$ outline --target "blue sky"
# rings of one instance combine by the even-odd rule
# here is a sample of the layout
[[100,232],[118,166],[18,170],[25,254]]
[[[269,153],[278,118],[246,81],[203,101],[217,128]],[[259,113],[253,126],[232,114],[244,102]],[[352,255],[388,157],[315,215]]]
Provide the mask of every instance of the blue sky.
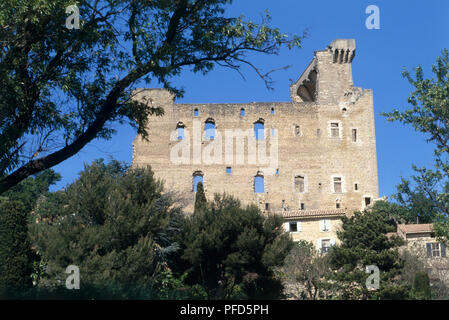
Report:
[[[268,91],[260,78],[250,69],[243,69],[246,80],[234,71],[218,67],[206,76],[186,71],[173,82],[186,90],[185,97],[178,103],[203,103],[226,102],[232,103],[290,101],[289,90],[291,80],[296,81],[313,57],[313,51],[324,49],[333,40],[339,38],[355,38],[357,47],[356,56],[353,62],[354,86],[373,89],[376,127],[379,186],[380,196],[393,194],[401,176],[408,177],[413,173],[410,165],[431,166],[433,147],[425,142],[425,136],[399,123],[388,123],[380,113],[408,107],[407,100],[412,88],[400,74],[404,67],[410,70],[419,65],[423,65],[426,75],[431,76],[430,68],[443,48],[449,48],[449,1],[439,0],[418,1],[342,0],[338,1],[266,0],[235,1],[229,11],[229,15],[244,15],[256,22],[260,20],[264,10],[268,9],[273,19],[272,25],[279,27],[283,32],[301,34],[308,27],[309,37],[304,40],[302,49],[284,50],[277,56],[254,55],[250,58],[255,64],[267,70],[289,65],[290,69],[273,73],[274,90]],[[91,143],[78,154],[54,168],[64,179],[51,189],[58,189],[73,181],[86,164],[97,158],[114,158],[128,163],[132,162],[132,142],[136,134],[129,126],[116,125],[118,133],[109,141],[98,140]],[[368,5],[377,5],[380,10],[380,30],[368,30],[365,26],[366,15],[365,10]]]

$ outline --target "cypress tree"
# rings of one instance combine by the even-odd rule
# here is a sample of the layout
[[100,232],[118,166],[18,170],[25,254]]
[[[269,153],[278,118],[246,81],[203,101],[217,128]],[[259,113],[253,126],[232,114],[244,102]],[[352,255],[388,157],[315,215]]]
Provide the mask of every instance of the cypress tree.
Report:
[[17,294],[22,294],[26,291],[31,288],[32,284],[31,273],[32,275],[32,267],[30,243],[28,236],[27,219],[27,215],[25,207],[21,202],[15,201],[2,200],[0,203],[0,296],[13,297],[17,297]]
[[206,196],[205,196],[203,184],[200,181],[197,185],[197,191],[195,199],[195,204],[194,211],[197,212],[206,208],[207,204]]
[[413,290],[413,295],[415,299],[426,300],[430,300],[431,298],[431,292],[430,281],[427,273],[425,272],[417,272],[415,275],[414,279]]

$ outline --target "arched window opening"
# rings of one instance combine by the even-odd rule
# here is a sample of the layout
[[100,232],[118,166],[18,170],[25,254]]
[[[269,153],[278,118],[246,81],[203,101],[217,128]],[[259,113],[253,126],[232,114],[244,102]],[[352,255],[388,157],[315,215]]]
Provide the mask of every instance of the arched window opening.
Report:
[[262,173],[258,172],[254,179],[254,189],[255,193],[264,193],[265,191],[264,181],[264,177]]
[[254,123],[254,128],[255,136],[256,140],[264,140],[264,121],[263,119],[259,119],[258,121]]
[[241,108],[240,112],[240,116],[243,116],[241,117],[245,116],[245,109],[243,108]]
[[193,174],[193,191],[196,192],[197,192],[197,186],[200,181],[203,185],[204,187],[204,181],[203,176],[204,176],[202,172],[200,171],[198,171]]
[[196,107],[196,109],[194,109],[194,116],[197,117],[199,116],[199,111]]
[[185,136],[185,125],[181,122],[179,122],[176,127],[178,140],[183,140]]
[[212,119],[210,118],[206,120],[205,125],[205,139],[208,140],[213,140],[215,137],[215,121]]

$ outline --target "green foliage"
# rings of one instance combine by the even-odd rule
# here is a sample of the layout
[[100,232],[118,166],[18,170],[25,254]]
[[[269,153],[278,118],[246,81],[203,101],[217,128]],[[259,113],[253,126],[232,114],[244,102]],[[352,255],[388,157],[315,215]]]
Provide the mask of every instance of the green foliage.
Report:
[[404,224],[411,223],[433,223],[439,214],[439,211],[432,200],[426,195],[425,190],[419,186],[412,188],[408,179],[401,178],[401,183],[396,186],[397,190],[397,194],[392,196],[399,204],[389,203],[389,209],[391,213],[397,217],[400,222]]
[[[176,222],[178,218],[179,210],[170,196],[163,193],[162,183],[155,180],[150,169],[131,169],[116,161],[106,164],[101,159],[86,167],[77,180],[63,191],[58,192],[42,201],[36,210],[36,218],[39,223],[31,225],[31,234],[37,250],[46,266],[46,276],[39,281],[41,286],[57,286],[60,282],[64,283],[67,276],[64,272],[67,265],[75,265],[80,268],[81,280],[81,287],[93,289],[90,294],[97,298],[157,298],[157,291],[154,287],[157,275],[167,263],[167,255],[177,249],[177,244],[172,242],[172,238],[178,229]],[[95,296],[98,292],[101,296]]]
[[415,275],[413,286],[412,295],[415,299],[424,300],[429,300],[432,298],[430,282],[428,274],[425,272],[417,272]]
[[186,283],[191,285],[198,284],[202,286],[207,294],[207,299],[277,298],[281,295],[282,287],[280,280],[274,275],[274,270],[281,265],[293,245],[291,239],[283,230],[283,223],[281,218],[277,216],[263,216],[255,206],[241,208],[240,202],[229,196],[221,196],[216,195],[214,201],[208,204],[205,210],[196,211],[191,217],[186,218],[178,238],[182,251],[182,255],[176,263],[175,270],[179,275],[187,272]]
[[204,210],[206,208],[207,204],[206,196],[205,196],[203,184],[200,181],[197,185],[197,192],[195,197],[195,201],[194,210],[196,212],[200,210]]
[[25,212],[30,213],[35,207],[37,202],[41,196],[45,196],[49,192],[49,187],[57,182],[61,179],[61,176],[57,173],[50,169],[40,173],[26,179],[6,192],[1,195],[13,201],[18,201],[22,203],[25,207]]
[[201,286],[197,284],[195,285],[189,286],[185,284],[185,280],[187,276],[187,272],[179,277],[175,276],[170,268],[166,268],[166,270],[164,270],[158,274],[156,285],[158,293],[157,294],[158,298],[165,300],[184,300],[188,299],[203,300],[207,298],[207,294]]
[[446,242],[449,238],[449,222],[448,218],[449,208],[449,164],[448,159],[449,151],[449,51],[445,49],[432,67],[433,78],[425,78],[423,70],[421,66],[416,67],[414,77],[407,71],[402,72],[404,76],[414,88],[408,100],[411,108],[405,111],[395,110],[390,113],[385,113],[389,121],[398,121],[411,126],[417,131],[424,133],[427,137],[427,141],[434,144],[435,165],[433,169],[413,166],[416,175],[412,177],[414,184],[412,189],[408,180],[403,180],[398,187],[398,194],[396,198],[401,202],[406,204],[413,214],[420,214],[420,222],[433,220],[436,235]]
[[241,17],[230,17],[225,10],[232,4],[231,0],[168,1],[126,0],[76,0],[80,15],[80,29],[68,29],[66,8],[76,2],[67,0],[3,0],[0,9],[0,150],[0,195],[30,175],[54,166],[77,153],[88,143],[96,138],[109,139],[114,133],[114,123],[129,122],[143,138],[148,138],[148,117],[163,115],[162,106],[149,99],[140,103],[134,99],[142,82],[162,85],[180,97],[184,92],[169,82],[188,68],[195,73],[207,74],[218,65],[240,71],[242,65],[252,67],[270,89],[270,73],[256,67],[247,57],[248,53],[278,54],[282,46],[300,47],[302,37],[282,33],[279,29],[270,26],[270,15],[266,13],[259,24]]
[[17,201],[0,200],[0,297],[4,298],[19,297],[30,289],[32,285],[32,280],[31,275],[33,270],[32,253],[30,247],[30,242],[28,237],[27,220],[27,213],[23,204]]
[[[376,203],[371,211],[357,212],[349,218],[345,217],[342,220],[342,230],[336,233],[342,244],[335,247],[329,254],[332,267],[335,271],[332,278],[338,290],[340,298],[345,299],[403,299],[408,297],[408,287],[398,281],[403,265],[397,247],[404,243],[399,237],[387,238],[386,233],[395,231],[395,224],[390,215],[381,209],[385,206]],[[373,264],[380,269],[380,290],[372,291],[367,289],[366,282],[369,274],[365,272],[365,267]]]

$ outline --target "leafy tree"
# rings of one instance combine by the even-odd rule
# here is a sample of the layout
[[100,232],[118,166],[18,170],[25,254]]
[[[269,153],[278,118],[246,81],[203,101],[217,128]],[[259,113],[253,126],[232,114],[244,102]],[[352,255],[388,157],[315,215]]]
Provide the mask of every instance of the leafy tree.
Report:
[[432,223],[439,216],[439,211],[432,200],[427,196],[424,190],[418,186],[417,188],[412,188],[409,179],[401,178],[401,183],[396,186],[397,190],[397,194],[393,195],[393,199],[397,201],[398,205],[389,202],[390,209],[401,223]]
[[271,26],[268,13],[259,24],[241,17],[230,17],[225,13],[233,0],[80,0],[76,2],[80,17],[79,28],[68,29],[77,20],[65,13],[67,8],[75,3],[70,0],[40,1],[4,0],[0,9],[0,195],[30,175],[55,166],[78,152],[93,139],[110,139],[114,131],[114,122],[130,122],[142,137],[148,138],[148,116],[164,114],[161,106],[150,101],[136,102],[133,98],[142,82],[160,84],[180,97],[184,91],[171,85],[170,80],[188,69],[205,74],[218,65],[240,71],[242,65],[252,67],[270,88],[270,72],[263,72],[246,57],[250,53],[277,54],[282,46],[290,48],[301,46],[301,38],[295,35],[288,35]]
[[411,108],[405,111],[395,110],[393,112],[384,114],[391,121],[398,121],[412,126],[417,131],[424,133],[427,137],[427,141],[435,146],[434,154],[435,160],[435,165],[432,169],[413,166],[416,175],[411,178],[415,184],[414,188],[410,188],[409,182],[403,182],[398,191],[411,199],[412,204],[418,202],[417,208],[422,214],[425,209],[431,218],[436,214],[434,227],[437,235],[445,239],[449,239],[449,222],[448,218],[449,208],[449,164],[448,160],[449,150],[449,52],[445,49],[432,67],[434,77],[425,79],[423,70],[421,66],[417,66],[414,77],[408,71],[404,71],[403,75],[414,88],[408,100]]
[[2,194],[2,197],[8,198],[9,200],[21,202],[24,206],[27,213],[29,213],[34,210],[38,201],[40,197],[48,195],[49,187],[54,184],[61,179],[60,174],[56,173],[52,170],[48,169],[22,181],[17,185],[13,187],[6,192]]
[[[386,234],[395,230],[395,223],[387,212],[377,209],[380,204],[376,203],[370,211],[357,212],[352,216],[342,218],[342,230],[336,233],[342,244],[334,247],[329,254],[332,267],[335,271],[331,279],[335,282],[340,298],[345,299],[403,299],[408,297],[409,289],[407,285],[400,283],[399,279],[403,265],[397,246],[403,244],[402,239],[395,237],[388,239]],[[369,275],[364,268],[373,264],[380,269],[380,290],[371,291],[366,286],[366,281]]]
[[180,275],[187,272],[186,283],[191,285],[200,284],[206,292],[208,299],[252,298],[280,298],[283,289],[280,281],[275,275],[275,268],[280,267],[294,244],[289,236],[284,232],[282,219],[278,216],[263,216],[256,206],[242,208],[239,201],[227,195],[221,196],[216,195],[214,201],[208,204],[205,210],[196,211],[192,216],[188,217],[184,223],[178,239],[181,246],[182,254],[176,265],[176,270]]
[[287,257],[284,264],[280,269],[289,287],[295,288],[296,290],[291,289],[294,293],[295,298],[299,298],[312,300],[316,300],[322,298],[327,298],[327,292],[330,288],[328,281],[331,274],[330,262],[329,261],[329,254],[319,254],[312,243],[301,240],[295,245],[290,253]]
[[[36,217],[39,222],[31,226],[32,238],[40,255],[47,265],[46,278],[41,281],[40,286],[56,286],[59,280],[64,283],[67,276],[64,272],[67,265],[75,265],[80,268],[81,280],[81,289],[90,288],[95,291],[85,293],[85,298],[89,298],[89,294],[96,298],[100,291],[102,297],[134,298],[157,297],[156,279],[161,270],[167,267],[167,255],[177,249],[177,244],[171,240],[179,228],[176,223],[179,211],[170,195],[163,193],[162,183],[154,179],[153,174],[149,168],[141,169],[131,169],[116,161],[106,164],[100,160],[86,167],[77,180],[63,191],[57,192],[57,197],[49,197],[37,206]],[[47,202],[57,201],[53,206]]]
[[206,207],[207,203],[206,196],[205,196],[203,184],[200,181],[197,185],[197,191],[195,199],[195,203],[194,210],[196,212],[199,210],[204,210]]
[[17,298],[26,293],[32,287],[32,280],[31,275],[33,270],[32,261],[32,255],[30,247],[30,242],[28,237],[27,218],[27,213],[23,204],[17,201],[0,200],[0,296],[9,298],[13,297]]

